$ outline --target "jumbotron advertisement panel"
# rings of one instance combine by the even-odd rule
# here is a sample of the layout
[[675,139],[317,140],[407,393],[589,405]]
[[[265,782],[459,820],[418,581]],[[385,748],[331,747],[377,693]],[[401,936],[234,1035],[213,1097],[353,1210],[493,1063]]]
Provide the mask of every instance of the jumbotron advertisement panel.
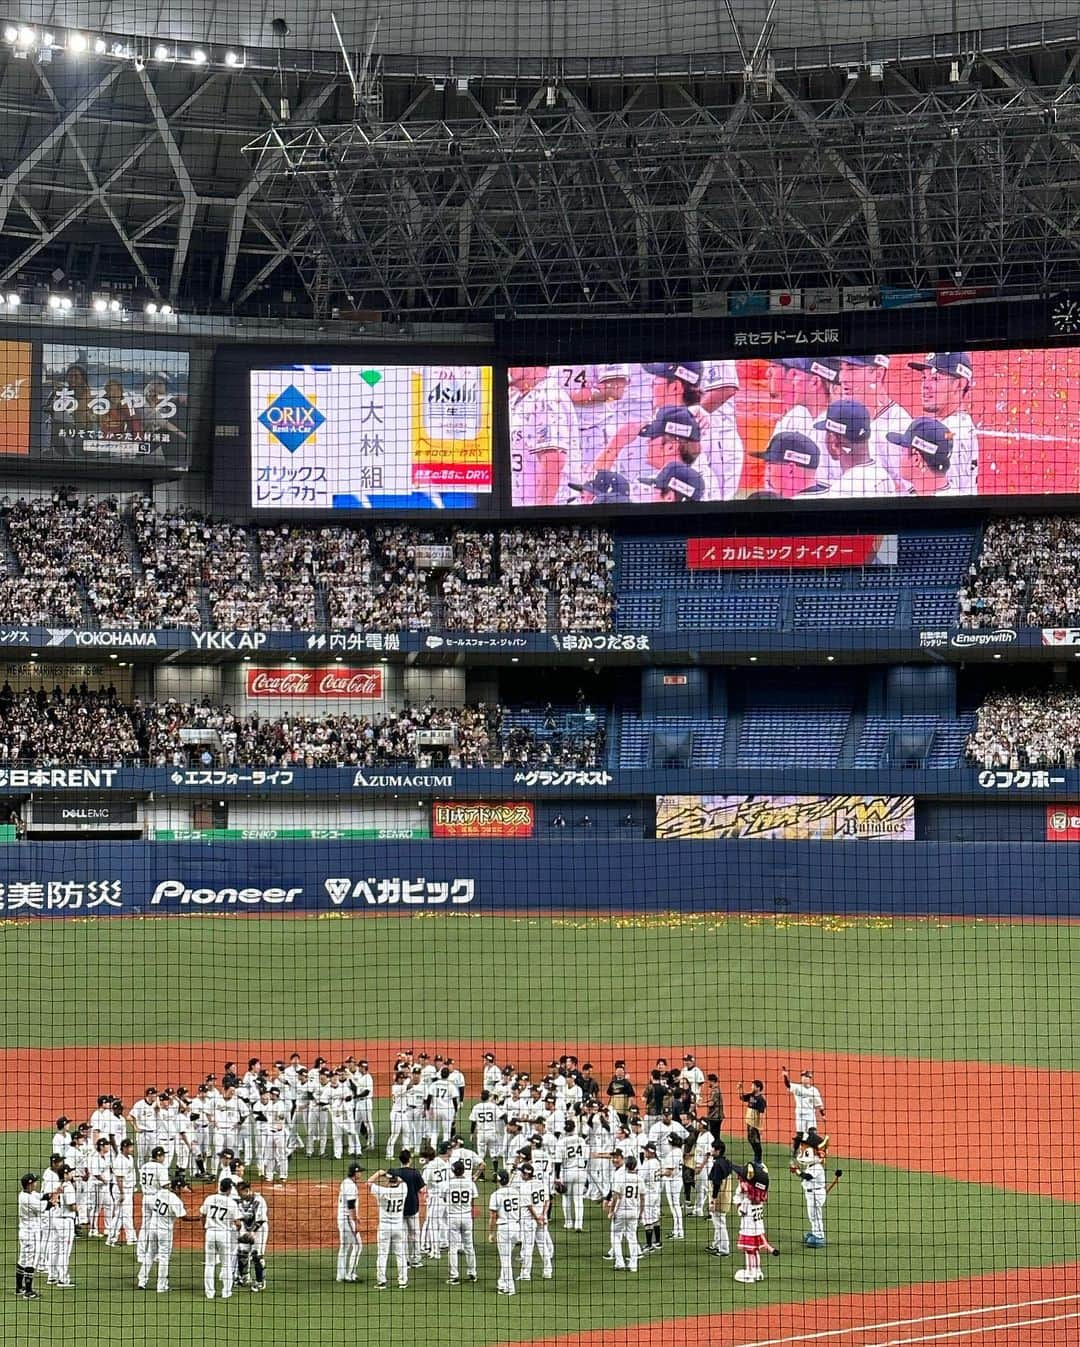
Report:
[[678,360],[640,364],[512,366],[507,370],[511,497],[514,508],[703,505],[750,500],[820,503],[835,501],[1074,494],[1080,490],[1080,347],[861,354],[742,360]]
[[250,506],[258,511],[470,510],[486,506],[492,494],[492,372],[490,366],[354,363],[346,364],[293,364],[249,370]]

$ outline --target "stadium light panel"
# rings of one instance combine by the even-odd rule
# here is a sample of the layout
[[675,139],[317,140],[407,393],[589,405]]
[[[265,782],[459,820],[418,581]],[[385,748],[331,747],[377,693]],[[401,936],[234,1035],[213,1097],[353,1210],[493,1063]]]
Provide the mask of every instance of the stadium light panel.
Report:
[[207,62],[207,54],[202,48],[193,48],[191,55],[191,60],[196,65],[201,65]]
[[69,34],[67,42],[67,50],[74,55],[80,55],[85,53],[89,47],[89,41],[87,37],[81,33],[76,32]]
[[3,33],[4,38],[8,43],[13,44],[18,40],[18,28],[10,24],[5,26]]
[[153,50],[153,56],[156,61],[164,61],[170,59],[170,50],[165,44],[156,44]]

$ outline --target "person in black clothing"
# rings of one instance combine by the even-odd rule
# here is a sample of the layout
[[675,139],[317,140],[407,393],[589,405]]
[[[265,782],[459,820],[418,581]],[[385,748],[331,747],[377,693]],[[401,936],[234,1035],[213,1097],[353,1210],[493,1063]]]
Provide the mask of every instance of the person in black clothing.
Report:
[[584,1101],[591,1099],[599,1099],[599,1082],[592,1077],[593,1066],[591,1062],[587,1062],[582,1065],[580,1073],[575,1073],[575,1079],[583,1094]]
[[660,1070],[653,1069],[649,1083],[644,1088],[643,1094],[645,1114],[648,1119],[655,1120],[661,1116],[667,1104],[670,1094],[669,1088]]
[[620,1060],[615,1063],[614,1075],[608,1085],[606,1092],[612,1107],[621,1118],[625,1118],[629,1110],[630,1100],[636,1097],[636,1092],[631,1081],[626,1074],[624,1062]]
[[718,1257],[729,1256],[731,1251],[730,1238],[727,1226],[727,1213],[730,1207],[734,1184],[734,1165],[727,1159],[725,1143],[719,1140],[712,1146],[712,1163],[709,1173],[709,1186],[710,1196],[709,1207],[714,1233],[713,1241],[707,1247],[708,1251]]
[[755,1161],[759,1164],[763,1162],[762,1139],[762,1129],[767,1105],[763,1092],[764,1088],[762,1080],[752,1080],[750,1091],[743,1093],[743,1081],[738,1081],[737,1090],[740,1100],[746,1105],[744,1118],[747,1140],[751,1147]]
[[426,1186],[423,1178],[413,1165],[411,1152],[404,1148],[399,1154],[400,1165],[388,1171],[402,1180],[407,1188],[403,1213],[407,1230],[408,1248],[408,1255],[410,1266],[419,1267],[422,1263],[420,1247],[419,1193]]
[[706,1116],[709,1128],[716,1140],[720,1141],[723,1124],[725,1116],[723,1096],[717,1073],[709,1073],[707,1077],[705,1094]]

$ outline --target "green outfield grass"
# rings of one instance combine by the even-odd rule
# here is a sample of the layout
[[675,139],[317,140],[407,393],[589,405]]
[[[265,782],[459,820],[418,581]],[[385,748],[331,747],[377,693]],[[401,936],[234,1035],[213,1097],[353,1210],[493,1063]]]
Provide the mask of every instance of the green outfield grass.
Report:
[[[451,1041],[541,1040],[557,1051],[563,1041],[735,1045],[1080,1068],[1080,1012],[1069,988],[1080,953],[1080,926],[809,918],[498,918],[442,915],[413,917],[111,920],[0,926],[4,963],[2,1045],[13,1049],[129,1042],[250,1041],[344,1038],[358,1047],[379,1039],[437,1047]],[[510,1302],[494,1295],[495,1258],[477,1223],[481,1282],[448,1288],[445,1264],[425,1266],[407,1293],[373,1291],[373,1247],[363,1253],[360,1286],[334,1284],[334,1251],[272,1252],[267,1294],[207,1305],[201,1294],[201,1254],[177,1252],[169,1298],[134,1290],[134,1256],[80,1239],[71,1265],[78,1287],[31,1304],[0,1296],[4,1342],[102,1347],[120,1341],[221,1344],[262,1339],[286,1346],[328,1341],[337,1329],[381,1347],[418,1340],[478,1347],[582,1328],[613,1326],[789,1301],[792,1331],[813,1331],[799,1303],[820,1296],[1080,1259],[1080,1228],[1073,1205],[844,1158],[842,1137],[833,1156],[846,1175],[827,1207],[829,1247],[815,1254],[800,1245],[805,1222],[800,1188],[773,1147],[769,1233],[785,1255],[767,1262],[765,1284],[745,1289],[731,1279],[739,1260],[708,1257],[709,1222],[687,1218],[688,1239],[643,1262],[636,1279],[605,1263],[606,1224],[591,1203],[584,1237],[564,1233],[555,1203],[556,1282],[535,1281]],[[0,1233],[0,1264],[11,1270],[15,1251],[11,1208],[19,1171],[44,1164],[49,1134],[0,1134],[0,1169],[12,1197]],[[299,1158],[291,1175],[337,1184],[343,1165]],[[883,1116],[880,1128],[920,1126],[916,1106],[907,1117]],[[927,1136],[927,1146],[959,1144],[956,1137]],[[464,1062],[474,1099],[476,1059]],[[24,1094],[33,1081],[8,1084]]]
[[[334,1250],[270,1257],[268,1293],[256,1297],[239,1287],[230,1303],[203,1300],[201,1255],[187,1250],[174,1255],[169,1296],[136,1291],[134,1255],[79,1239],[71,1264],[77,1287],[66,1293],[43,1287],[43,1300],[31,1304],[0,1297],[0,1328],[9,1343],[71,1343],[74,1322],[80,1347],[108,1347],[121,1329],[142,1341],[227,1342],[235,1332],[263,1334],[277,1343],[325,1342],[330,1329],[360,1315],[359,1342],[393,1344],[425,1338],[476,1347],[567,1331],[710,1313],[779,1301],[799,1302],[819,1296],[997,1271],[1015,1266],[1019,1255],[1029,1266],[1080,1258],[1080,1238],[1073,1208],[1057,1202],[867,1165],[851,1164],[828,1206],[830,1244],[823,1251],[806,1251],[800,1243],[805,1223],[798,1182],[787,1177],[781,1152],[769,1150],[774,1183],[768,1218],[770,1237],[783,1250],[780,1259],[766,1259],[766,1283],[748,1289],[731,1278],[740,1258],[715,1259],[704,1251],[712,1225],[688,1216],[686,1243],[666,1243],[663,1254],[643,1260],[636,1276],[616,1272],[603,1259],[607,1226],[594,1204],[588,1204],[585,1235],[565,1233],[555,1204],[556,1279],[521,1285],[513,1301],[494,1294],[497,1260],[477,1221],[479,1283],[448,1287],[445,1261],[414,1271],[409,1291],[374,1291],[374,1248],[364,1248],[356,1287],[334,1283]],[[15,1173],[28,1147],[47,1145],[48,1138],[7,1136],[0,1150],[5,1173]],[[298,1176],[337,1179],[340,1166],[309,1160],[296,1167]],[[789,1331],[812,1330],[813,1322],[792,1305]],[[10,1267],[15,1248],[8,1228],[0,1239],[0,1260]],[[1025,1231],[1039,1231],[1039,1239],[1025,1242]],[[192,1208],[207,1190],[199,1186]],[[482,1199],[492,1187],[482,1182]]]
[[[979,1060],[1070,1069],[1080,1068],[1080,999],[1071,994],[1080,955],[1080,925],[875,919],[650,917],[615,919],[506,918],[440,914],[436,917],[186,918],[15,923],[0,927],[4,967],[0,1044],[27,1047],[144,1041],[348,1038],[518,1040],[718,1043]],[[741,985],[750,975],[758,991],[747,997]]]

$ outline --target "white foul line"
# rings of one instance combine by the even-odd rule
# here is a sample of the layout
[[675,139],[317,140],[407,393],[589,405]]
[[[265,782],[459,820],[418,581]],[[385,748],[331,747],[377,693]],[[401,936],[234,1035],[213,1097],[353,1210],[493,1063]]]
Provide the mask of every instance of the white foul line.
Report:
[[1080,1318],[1080,1311],[1069,1313],[981,1326],[977,1326],[937,1333],[919,1335],[915,1337],[899,1338],[864,1344],[863,1347],[904,1347],[909,1344],[927,1343],[951,1338],[968,1337],[983,1334],[1000,1332],[1016,1328],[1050,1323]]
[[[812,1332],[738,1344],[737,1347],[786,1347],[791,1344],[871,1332],[884,1329],[899,1328],[934,1322],[989,1314],[1003,1311],[1066,1303],[1080,1300],[1080,1293],[992,1305],[929,1315]],[[881,1344],[867,1344],[863,1347],[881,1347]],[[910,1341],[919,1341],[927,1339],[911,1339]]]

